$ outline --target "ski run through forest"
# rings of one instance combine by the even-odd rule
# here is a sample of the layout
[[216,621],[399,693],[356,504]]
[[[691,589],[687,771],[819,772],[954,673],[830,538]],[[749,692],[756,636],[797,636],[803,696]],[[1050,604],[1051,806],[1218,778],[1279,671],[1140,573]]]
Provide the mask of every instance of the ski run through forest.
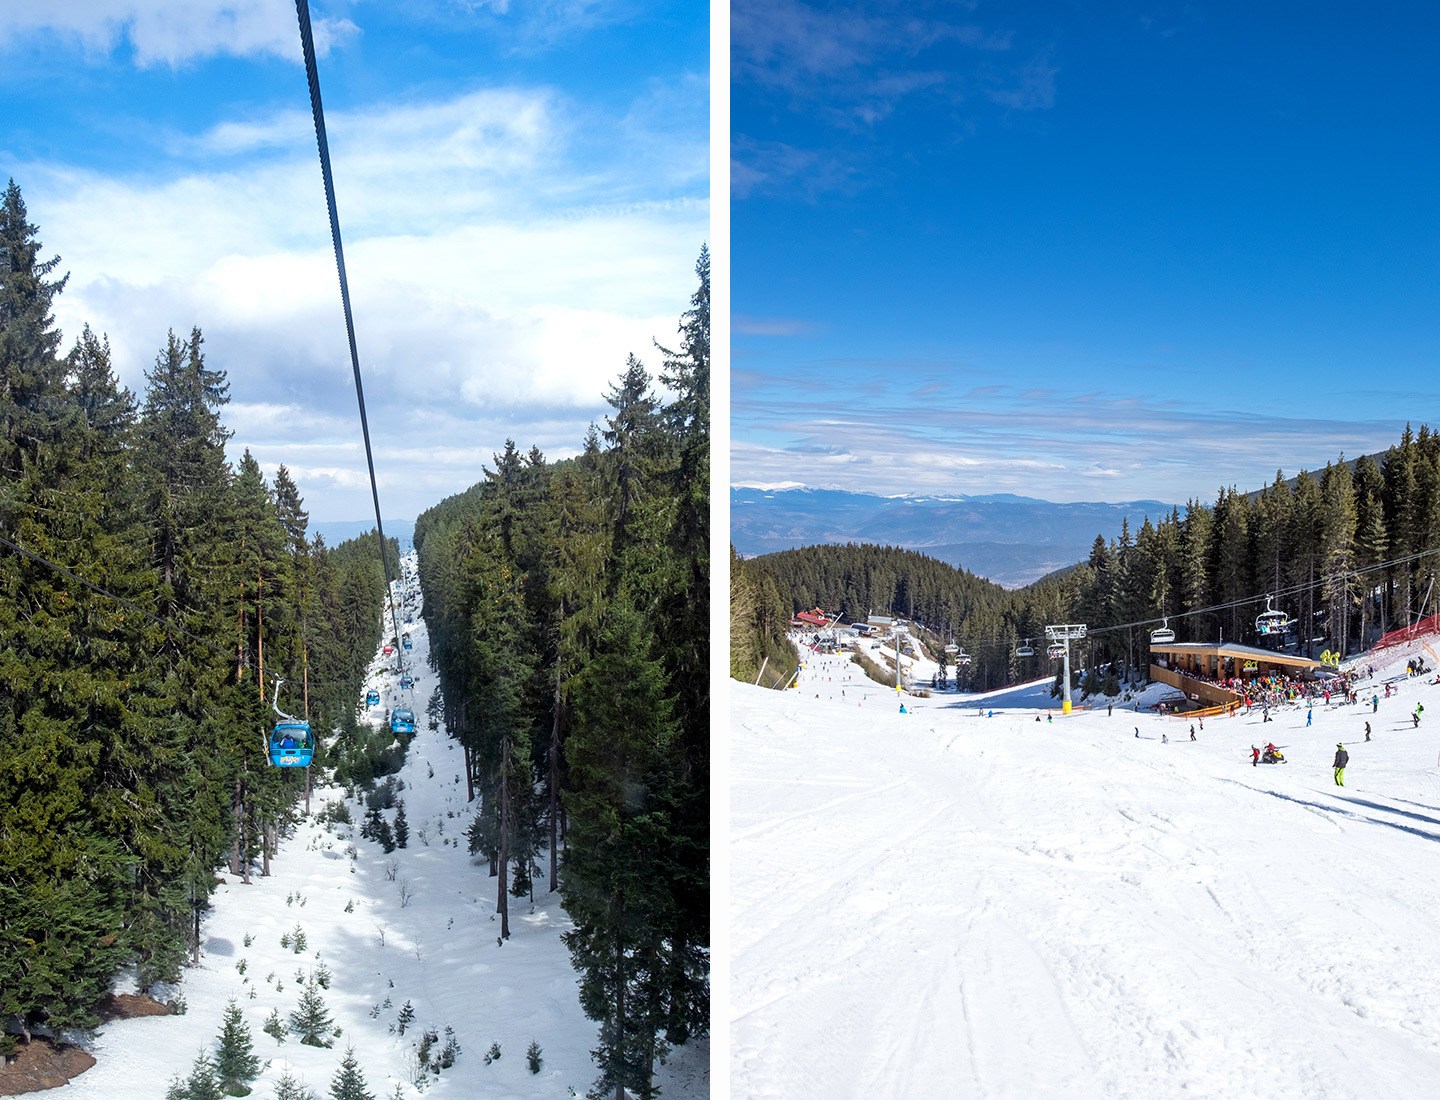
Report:
[[[494,883],[468,852],[466,834],[475,810],[466,800],[461,748],[440,722],[433,726],[424,711],[437,679],[428,669],[429,639],[413,584],[414,625],[402,627],[415,646],[406,655],[416,681],[413,690],[402,690],[392,661],[377,652],[365,684],[380,693],[381,703],[366,709],[364,722],[379,729],[397,704],[415,708],[419,729],[391,789],[404,808],[409,844],[387,854],[378,841],[360,837],[367,804],[331,787],[318,789],[312,799],[315,813],[282,842],[270,876],[245,885],[232,878],[217,889],[206,924],[202,959],[170,993],[183,999],[185,1014],[111,1022],[89,1046],[98,1064],[74,1080],[63,1095],[80,1100],[158,1100],[172,1078],[186,1079],[202,1050],[213,1055],[228,1001],[237,1002],[252,1036],[254,1053],[269,1065],[252,1085],[255,1097],[270,1097],[285,1073],[325,1098],[349,1047],[376,1100],[398,1095],[439,1097],[567,1097],[585,1094],[595,1077],[596,1024],[584,1016],[577,995],[577,976],[560,935],[571,927],[557,896],[537,883],[535,900],[511,898],[511,937],[499,946]],[[697,1098],[707,1095],[708,1047],[702,1039],[677,1051],[656,1078],[666,1097]],[[303,1045],[288,1027],[310,983],[323,972],[329,985],[315,988],[331,1022],[330,1049]],[[418,1064],[419,1045],[432,1033],[430,1064],[437,1064],[453,1031],[459,1052],[450,1066],[427,1073]],[[272,1012],[285,1024],[283,1043],[263,1029]],[[323,820],[345,803],[352,825]],[[414,577],[415,555],[403,558],[404,575]],[[539,1072],[531,1072],[530,1044],[538,1050]],[[394,808],[383,814],[393,831]],[[401,1031],[401,1013],[414,1016]]]

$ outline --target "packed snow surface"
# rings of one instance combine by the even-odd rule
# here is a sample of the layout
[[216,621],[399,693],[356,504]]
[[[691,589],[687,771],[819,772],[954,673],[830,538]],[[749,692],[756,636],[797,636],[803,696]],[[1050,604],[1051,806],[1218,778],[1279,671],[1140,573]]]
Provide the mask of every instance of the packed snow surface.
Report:
[[[796,688],[783,692],[731,684],[731,1084],[734,1097],[1056,1097],[1431,1098],[1440,1086],[1440,770],[1440,685],[1403,675],[1408,657],[1435,658],[1419,646],[1378,656],[1359,705],[1317,703],[1309,728],[1304,704],[1199,722],[1142,712],[1123,702],[1063,716],[1045,681],[983,697],[903,697],[870,681],[844,656],[809,656]],[[1289,763],[1252,766],[1251,746],[1274,740]],[[1343,788],[1335,784],[1331,764],[1340,740],[1351,754]],[[1427,705],[1418,729],[1410,718],[1418,702]]]
[[[252,1033],[255,1053],[270,1064],[253,1087],[256,1100],[268,1100],[286,1068],[323,1098],[350,1044],[376,1100],[419,1097],[414,1051],[424,1030],[436,1031],[438,1051],[452,1026],[462,1051],[454,1065],[424,1080],[426,1098],[539,1098],[583,1096],[598,1075],[589,1053],[599,1040],[597,1026],[579,1007],[577,977],[560,936],[571,925],[546,877],[537,875],[535,899],[510,897],[510,940],[497,944],[496,881],[467,851],[466,832],[478,804],[466,802],[461,748],[426,718],[426,704],[435,687],[412,552],[401,560],[408,583],[395,586],[401,621],[415,648],[400,653],[416,681],[413,690],[401,691],[395,657],[376,656],[357,702],[367,721],[380,726],[396,704],[415,708],[418,730],[399,776],[409,829],[409,846],[386,855],[378,844],[357,835],[365,814],[364,801],[348,803],[353,826],[324,826],[311,814],[284,840],[268,879],[255,874],[249,886],[226,874],[205,924],[203,957],[171,994],[184,998],[186,1014],[111,1022],[87,1047],[98,1061],[64,1092],[72,1100],[159,1100],[172,1077],[186,1077],[202,1048],[213,1054],[227,1000],[236,998]],[[261,1028],[273,1008],[287,1021],[308,979],[323,964],[332,975],[322,997],[340,1032],[331,1050],[302,1045],[292,1034],[281,1045]],[[666,1098],[699,1098],[708,1092],[708,1048],[702,1041],[676,1052],[658,1077]],[[311,799],[314,812],[345,796],[341,789],[319,789]],[[393,1030],[407,1000],[416,1017],[403,1036]],[[540,1073],[531,1073],[525,1053],[533,1041],[542,1050]],[[306,936],[302,952],[280,944],[298,926]],[[363,709],[365,689],[379,689],[382,705]],[[501,1057],[486,1063],[491,1044],[498,1044]],[[263,746],[257,738],[257,763],[263,762]]]

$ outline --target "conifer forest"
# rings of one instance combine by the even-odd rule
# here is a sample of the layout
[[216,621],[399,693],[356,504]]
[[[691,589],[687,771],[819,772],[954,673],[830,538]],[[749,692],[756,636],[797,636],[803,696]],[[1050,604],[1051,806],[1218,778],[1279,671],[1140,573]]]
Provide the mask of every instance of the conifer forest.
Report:
[[[871,614],[907,617],[942,645],[953,641],[973,659],[958,675],[966,691],[987,691],[1036,675],[1037,660],[1016,655],[1026,641],[1043,654],[1046,624],[1086,623],[1089,632],[1080,655],[1083,666],[1131,669],[1149,664],[1149,632],[1167,623],[1178,641],[1229,641],[1287,648],[1317,659],[1326,650],[1344,655],[1356,653],[1385,633],[1440,610],[1440,435],[1424,425],[1406,432],[1382,455],[1331,461],[1318,475],[1305,470],[1288,479],[1279,470],[1266,488],[1246,495],[1232,487],[1221,490],[1212,506],[1194,500],[1132,533],[1127,521],[1116,539],[1097,535],[1088,559],[1014,592],[920,553],[893,547],[854,544],[808,547],[732,562],[732,676],[753,676],[759,655],[775,645],[794,613],[818,606],[852,623]],[[1292,621],[1285,635],[1260,636],[1255,623],[1268,598]]]
[[[268,480],[251,454],[228,455],[226,366],[208,360],[201,328],[156,333],[156,355],[138,395],[118,382],[105,336],[86,328],[66,347],[52,310],[67,281],[11,180],[0,213],[0,1022],[0,1047],[95,1029],[99,1005],[124,973],[142,990],[176,981],[199,952],[216,875],[269,875],[279,842],[322,782],[362,789],[389,768],[392,739],[356,722],[366,668],[382,639],[382,603],[399,564],[399,545],[378,546],[375,533],[331,547],[311,533],[304,500],[284,465]],[[599,1093],[653,1096],[652,1070],[670,1047],[708,1030],[709,258],[703,249],[675,348],[657,347],[657,377],[633,355],[606,396],[611,411],[589,430],[578,457],[552,462],[509,441],[479,483],[422,514],[414,538],[439,682],[430,705],[463,747],[474,875],[493,895],[504,938],[510,899],[558,889],[575,927],[566,934],[584,1012],[598,1023]],[[265,753],[276,679],[284,679],[281,707],[307,719],[319,735],[312,768],[272,768]]]

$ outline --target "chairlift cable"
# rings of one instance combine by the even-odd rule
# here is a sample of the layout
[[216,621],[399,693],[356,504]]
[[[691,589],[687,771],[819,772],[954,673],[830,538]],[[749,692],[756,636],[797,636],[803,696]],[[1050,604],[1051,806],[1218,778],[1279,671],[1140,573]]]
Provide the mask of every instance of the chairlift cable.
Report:
[[[390,573],[375,471],[345,263],[332,174],[308,4],[308,0],[296,0],[296,6],[333,245],[336,260],[350,355],[358,403],[381,557],[382,570],[394,633],[398,640],[400,632],[393,591],[388,579]],[[403,655],[397,649],[397,661],[402,672],[404,668]],[[395,571],[399,575],[399,562]]]

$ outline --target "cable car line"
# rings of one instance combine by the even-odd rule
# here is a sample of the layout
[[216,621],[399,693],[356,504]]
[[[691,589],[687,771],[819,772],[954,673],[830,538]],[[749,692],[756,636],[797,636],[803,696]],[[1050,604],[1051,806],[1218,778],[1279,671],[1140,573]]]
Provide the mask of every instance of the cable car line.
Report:
[[[380,549],[382,568],[395,638],[400,638],[399,622],[392,589],[388,580],[390,574],[361,374],[330,160],[308,4],[308,0],[296,0],[296,7],[333,245],[336,261],[350,356],[356,391]],[[397,653],[399,668],[404,671],[404,655]],[[399,575],[398,561],[395,574]]]

